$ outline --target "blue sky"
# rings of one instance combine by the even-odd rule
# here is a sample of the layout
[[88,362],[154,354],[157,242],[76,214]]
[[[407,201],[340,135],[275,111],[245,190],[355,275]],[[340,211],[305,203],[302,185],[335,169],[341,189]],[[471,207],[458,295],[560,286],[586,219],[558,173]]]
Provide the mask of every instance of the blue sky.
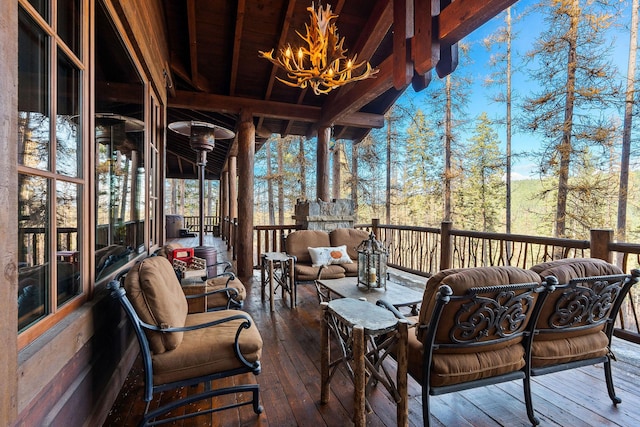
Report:
[[[473,64],[458,67],[454,74],[459,73],[469,74],[474,80],[467,108],[468,117],[474,118],[484,111],[492,118],[503,118],[505,114],[503,105],[491,101],[491,93],[498,91],[497,87],[490,88],[484,87],[482,83],[489,72],[489,58],[491,53],[487,51],[481,43],[484,38],[496,31],[499,27],[504,26],[504,12],[468,36],[464,41],[472,46],[470,53]],[[544,23],[540,14],[528,14],[519,20],[515,18],[536,2],[529,0],[521,0],[512,7],[513,31],[516,36],[513,42],[513,57],[514,67],[521,65],[521,57],[527,52],[543,27]],[[613,42],[614,49],[612,53],[612,58],[620,73],[626,74],[629,38],[629,34],[627,28],[618,28],[610,31],[609,39]],[[520,132],[514,127],[512,141],[512,150],[514,154],[527,152],[537,148],[540,144],[537,136]],[[522,72],[514,72],[513,79],[514,96],[527,96],[535,91],[538,83],[528,79],[527,75]],[[531,159],[521,157],[514,160],[512,169],[513,179],[533,177],[534,164]],[[619,21],[624,25],[629,25],[629,16],[630,2],[627,2],[623,17]],[[497,129],[502,143],[503,151],[505,146],[505,131],[503,127]],[[408,96],[421,96],[408,89]],[[517,107],[514,105],[514,117],[517,113]],[[514,104],[518,102],[514,98]]]

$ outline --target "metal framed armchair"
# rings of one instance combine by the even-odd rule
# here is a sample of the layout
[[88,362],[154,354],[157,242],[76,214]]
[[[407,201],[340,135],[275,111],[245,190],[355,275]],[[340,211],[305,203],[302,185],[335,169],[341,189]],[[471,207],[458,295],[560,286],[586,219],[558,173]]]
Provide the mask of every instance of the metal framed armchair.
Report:
[[615,321],[623,301],[633,285],[640,279],[640,270],[633,270],[631,274],[625,274],[616,266],[598,259],[579,258],[558,260],[536,265],[530,269],[543,276],[554,275],[558,281],[557,291],[546,300],[537,323],[529,357],[531,361],[529,376],[538,376],[569,369],[603,363],[605,379],[608,393],[614,405],[621,403],[621,399],[615,395],[610,361],[615,360],[611,348],[611,343]]
[[[261,369],[260,360],[263,343],[260,334],[248,313],[236,310],[225,310],[188,314],[187,301],[171,265],[165,257],[149,257],[134,266],[124,277],[124,288],[119,281],[110,281],[111,296],[118,300],[132,324],[140,347],[144,370],[144,399],[147,403],[144,417],[140,422],[141,426],[163,423],[245,405],[252,405],[254,413],[259,414],[263,411],[259,401],[259,385],[254,383],[238,384],[241,380],[235,381],[236,385],[211,390],[211,380],[251,373],[257,376]],[[212,397],[241,392],[246,398],[226,406],[172,417],[160,417],[179,407]],[[153,410],[148,409],[154,393],[204,383],[204,391],[172,402]]]
[[[431,277],[427,283],[414,334],[409,333],[408,346],[408,373],[422,385],[423,419],[425,427],[430,425],[430,396],[439,395],[513,380],[526,378],[526,347],[533,330],[540,305],[554,285],[543,282],[534,272],[512,267],[478,267],[474,268],[444,270]],[[527,414],[533,424],[537,424],[530,401],[526,401]],[[377,303],[395,312],[397,317],[402,318],[402,314],[383,301]]]

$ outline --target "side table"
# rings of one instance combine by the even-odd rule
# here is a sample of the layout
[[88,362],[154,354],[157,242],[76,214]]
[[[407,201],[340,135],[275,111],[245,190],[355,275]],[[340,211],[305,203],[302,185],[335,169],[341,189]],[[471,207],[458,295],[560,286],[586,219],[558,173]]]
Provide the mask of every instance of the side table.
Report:
[[269,285],[270,301],[270,311],[274,312],[274,298],[275,290],[278,286],[281,288],[283,300],[286,292],[290,297],[290,307],[295,308],[297,299],[294,275],[294,268],[295,258],[283,252],[267,252],[262,254],[261,265],[261,301],[265,302],[265,288]]
[[[397,425],[404,427],[408,425],[407,382],[407,347],[408,325],[406,321],[397,319],[390,311],[365,301],[351,298],[343,298],[321,303],[323,315],[321,334],[321,403],[327,403],[330,395],[330,382],[338,366],[344,364],[352,378],[354,383],[354,411],[353,420],[356,427],[366,426],[366,397],[371,387],[378,382],[384,385],[397,403]],[[395,384],[382,363],[394,349],[397,356],[397,375]],[[336,360],[332,361],[330,339],[331,333],[337,339],[341,353]]]

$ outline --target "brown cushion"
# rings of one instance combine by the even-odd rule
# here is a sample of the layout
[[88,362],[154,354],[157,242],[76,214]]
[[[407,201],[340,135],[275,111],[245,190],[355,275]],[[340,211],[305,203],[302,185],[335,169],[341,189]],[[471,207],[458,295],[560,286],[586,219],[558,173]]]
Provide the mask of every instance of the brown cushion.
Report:
[[[310,265],[296,263],[295,268],[295,281],[306,281],[318,279],[318,272],[320,271],[320,267],[313,267]],[[346,263],[341,265],[331,265],[322,267],[322,272],[320,278],[325,279],[336,279],[345,277],[345,271],[343,267]]]
[[[494,286],[510,284],[533,283],[541,283],[540,277],[532,271],[509,266],[499,266],[495,267],[483,267],[443,270],[430,277],[426,284],[419,316],[419,325],[428,325],[434,309],[436,295],[440,286],[445,284],[451,287],[454,295],[464,295],[471,287],[486,286]],[[445,308],[442,318],[445,322],[440,325],[436,341],[448,342],[448,335],[449,325],[446,321],[452,322],[453,315],[458,309],[458,304],[450,303]],[[424,328],[418,328],[418,339],[423,340]]]
[[[229,276],[225,276],[215,277],[207,280],[205,292],[210,292],[216,290],[222,289],[227,287],[236,289],[238,292],[237,296],[233,296],[234,300],[239,303],[245,300],[246,296],[246,290],[242,282],[236,277],[229,281]],[[228,300],[226,292],[222,292],[207,296],[207,308],[213,308],[226,306]]]
[[[236,357],[233,349],[233,345],[238,326],[243,320],[235,320],[211,327],[185,332],[181,345],[175,349],[161,354],[154,354],[152,358],[153,362],[154,384],[161,384],[225,371],[243,366]],[[239,340],[240,350],[244,357],[250,362],[254,362],[260,359],[263,344],[260,334],[252,319],[251,326],[247,329],[242,330]],[[234,310],[222,310],[213,312],[192,314],[187,316],[186,321],[187,326],[200,324],[213,321],[237,314],[249,315],[245,312]]]
[[343,264],[339,265],[344,269],[344,275],[348,277],[357,277],[358,273],[358,263],[354,262],[350,264]]
[[332,230],[329,234],[329,238],[332,246],[338,246],[345,245],[349,256],[353,261],[357,260],[357,251],[356,249],[362,241],[368,239],[369,235],[369,232],[362,230],[350,228],[339,228]]
[[330,246],[329,234],[325,231],[311,230],[297,230],[287,235],[285,243],[286,247],[286,253],[296,257],[298,262],[305,264],[311,264],[311,258],[308,249],[310,247],[326,247]]
[[[180,327],[184,326],[188,310],[187,302],[179,282],[171,265],[165,257],[149,257],[138,263],[127,273],[124,286],[129,300],[142,321],[160,327]],[[145,331],[152,351],[157,354],[174,349],[179,346],[183,338],[183,332],[165,333],[150,331]]]
[[606,355],[608,351],[609,340],[604,332],[600,331],[590,334],[568,338],[562,338],[550,340],[534,340],[532,344],[532,356],[531,363],[534,368],[599,357]]
[[[524,356],[524,347],[517,345],[509,347],[486,351],[476,351],[472,353],[434,353],[430,381],[430,385],[434,387],[455,384],[499,375],[519,370],[525,365]],[[423,367],[422,361],[423,353],[422,344],[415,335],[410,333],[408,339],[408,370],[410,375],[419,382],[422,383]]]

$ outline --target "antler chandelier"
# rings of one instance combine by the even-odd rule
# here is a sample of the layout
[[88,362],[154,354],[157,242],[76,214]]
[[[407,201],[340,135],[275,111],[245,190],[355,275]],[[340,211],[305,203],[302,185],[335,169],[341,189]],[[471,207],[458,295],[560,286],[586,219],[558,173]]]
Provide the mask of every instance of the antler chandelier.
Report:
[[332,90],[345,84],[373,77],[379,70],[373,69],[367,61],[357,62],[357,54],[350,59],[346,57],[346,51],[343,47],[344,37],[340,39],[334,21],[339,16],[332,13],[331,6],[327,5],[325,10],[320,4],[316,12],[313,1],[311,6],[307,8],[311,15],[311,26],[305,24],[306,30],[306,37],[296,30],[297,35],[307,44],[294,50],[290,44],[280,50],[279,58],[273,58],[274,49],[268,52],[259,51],[259,55],[287,72],[287,77],[291,80],[286,80],[276,77],[280,81],[288,86],[304,88],[310,86],[316,95],[326,94]]

